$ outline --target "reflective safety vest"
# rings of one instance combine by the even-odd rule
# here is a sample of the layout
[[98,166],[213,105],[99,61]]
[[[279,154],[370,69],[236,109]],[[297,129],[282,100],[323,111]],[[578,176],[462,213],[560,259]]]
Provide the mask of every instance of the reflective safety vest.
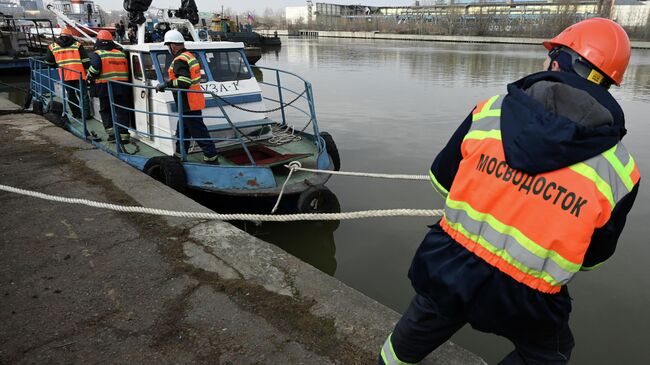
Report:
[[86,72],[83,66],[79,50],[80,43],[76,41],[68,47],[63,47],[56,43],[57,42],[50,44],[49,49],[52,53],[59,68],[59,76],[63,81],[79,80],[81,75],[82,80],[86,80]]
[[102,83],[106,83],[110,80],[119,81],[128,81],[129,74],[128,61],[123,52],[117,49],[114,49],[109,51],[103,50],[99,50],[93,51],[100,57],[102,64],[101,73],[90,65],[89,73],[99,74],[95,81],[97,84]]
[[[175,57],[168,71],[169,80],[173,81],[173,87],[178,87],[178,80],[190,84],[189,90],[194,90],[201,91],[200,83],[201,81],[201,68],[199,62],[190,51],[186,51]],[[205,98],[203,93],[190,93],[186,93],[189,110],[194,111],[205,109]],[[182,76],[177,77],[173,71],[173,65],[179,59],[188,63],[190,71],[190,78]]]
[[501,271],[523,284],[545,293],[557,293],[582,267],[583,261],[594,231],[607,223],[615,206],[639,181],[640,175],[634,160],[621,143],[590,159],[561,169],[532,175],[512,168],[507,164],[501,138],[500,119],[503,96],[494,96],[478,105],[473,112],[472,124],[461,145],[462,160],[450,190],[446,191],[431,172],[432,183],[446,196],[445,213],[440,225],[454,240]]

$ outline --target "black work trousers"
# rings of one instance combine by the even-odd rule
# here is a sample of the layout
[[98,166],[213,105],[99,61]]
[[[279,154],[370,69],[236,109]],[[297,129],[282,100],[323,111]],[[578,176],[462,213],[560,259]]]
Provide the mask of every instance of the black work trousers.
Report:
[[[104,127],[109,133],[113,131],[114,126],[110,99],[108,95],[103,96],[99,96],[100,106],[99,111],[102,121]],[[115,106],[115,110],[117,118],[115,121],[123,126],[130,126],[130,113],[122,108]],[[115,105],[128,106],[129,95],[122,93],[114,93],[113,97]],[[128,130],[123,127],[118,127],[118,134],[128,134]]]
[[[90,100],[86,86],[85,82],[79,82],[79,80],[69,80],[64,82],[64,87],[66,90],[66,98],[67,96],[69,110],[71,111],[73,117],[79,120],[81,119],[80,105],[83,108],[86,120],[91,117],[90,112]],[[79,94],[81,94],[81,105],[80,102]]]
[[[392,333],[383,348],[378,361],[382,365],[398,363],[389,357],[395,357],[403,363],[418,363],[434,350],[443,344],[467,323],[471,323],[465,317],[447,318],[440,315],[435,308],[435,305],[422,295],[416,294]],[[536,328],[530,328],[529,334],[524,338],[520,336],[507,336],[514,345],[515,349],[502,360],[498,365],[560,365],[568,363],[574,344],[574,340],[568,324],[566,323],[554,333],[545,332],[535,336]],[[383,361],[385,356],[387,361]]]
[[[203,121],[201,109],[197,111],[183,111],[183,122],[184,146],[186,154],[190,146],[189,138],[204,139],[210,138],[209,132]],[[196,142],[202,150],[204,155],[207,157],[212,157],[217,155],[216,149],[213,142],[208,140],[197,140]],[[179,138],[179,129],[180,121],[178,122],[176,132],[176,137]],[[178,141],[176,144],[176,151],[181,152]]]

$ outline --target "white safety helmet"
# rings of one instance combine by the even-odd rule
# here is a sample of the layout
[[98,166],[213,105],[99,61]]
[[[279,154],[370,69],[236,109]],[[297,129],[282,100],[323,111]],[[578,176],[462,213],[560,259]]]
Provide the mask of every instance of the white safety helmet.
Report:
[[164,45],[167,45],[172,43],[177,44],[182,44],[186,41],[185,40],[183,36],[178,30],[174,29],[166,32],[164,36]]

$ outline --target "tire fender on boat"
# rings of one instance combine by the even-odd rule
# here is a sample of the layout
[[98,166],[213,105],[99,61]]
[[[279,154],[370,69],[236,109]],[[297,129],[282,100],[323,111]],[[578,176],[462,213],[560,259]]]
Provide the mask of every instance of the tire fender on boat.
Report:
[[327,151],[332,160],[334,167],[334,171],[339,171],[341,166],[341,162],[339,152],[333,138],[330,133],[326,132],[321,132],[320,135],[323,140],[324,140]]
[[43,102],[39,100],[33,100],[32,103],[32,109],[34,113],[38,114],[42,114],[44,113],[44,109]]
[[[297,205],[298,213],[339,213],[341,209],[339,201],[335,194],[325,186],[319,185],[315,185],[308,188],[299,194]],[[336,220],[337,221],[323,221],[318,223],[334,231],[339,226],[340,221]]]
[[187,188],[186,176],[185,171],[180,161],[170,156],[159,156],[148,159],[143,169],[146,174],[179,192],[184,193],[186,192]]

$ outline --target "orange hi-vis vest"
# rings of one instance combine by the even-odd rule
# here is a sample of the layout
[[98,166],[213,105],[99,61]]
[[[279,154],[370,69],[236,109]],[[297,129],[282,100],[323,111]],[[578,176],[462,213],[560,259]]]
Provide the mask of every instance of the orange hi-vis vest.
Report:
[[110,80],[119,81],[128,81],[129,77],[128,61],[123,52],[117,49],[114,49],[109,51],[105,50],[95,50],[94,52],[100,57],[102,64],[101,72],[99,72],[91,66],[89,69],[89,73],[99,73],[95,83],[106,83]]
[[633,189],[640,177],[635,161],[621,143],[590,159],[561,169],[533,175],[512,168],[506,163],[500,128],[501,105],[505,96],[495,96],[479,104],[472,113],[472,124],[461,145],[462,160],[450,190],[446,191],[431,172],[433,185],[446,196],[445,211],[441,226],[455,241],[501,271],[523,284],[545,293],[556,293],[582,268],[583,261],[594,231],[607,223],[616,204]]
[[68,47],[63,47],[55,43],[50,44],[49,48],[52,53],[59,68],[59,76],[63,81],[79,80],[81,75],[82,80],[86,80],[86,72],[83,66],[79,51],[80,43],[76,41]]
[[[175,57],[168,71],[169,80],[173,81],[173,87],[178,87],[178,81],[186,82],[190,84],[189,90],[201,91],[200,83],[201,81],[201,70],[199,62],[190,51],[186,51]],[[203,93],[186,93],[190,111],[196,111],[204,109],[206,105]],[[179,59],[188,63],[190,71],[190,78],[184,77],[185,76],[176,77],[173,71],[173,64]]]

